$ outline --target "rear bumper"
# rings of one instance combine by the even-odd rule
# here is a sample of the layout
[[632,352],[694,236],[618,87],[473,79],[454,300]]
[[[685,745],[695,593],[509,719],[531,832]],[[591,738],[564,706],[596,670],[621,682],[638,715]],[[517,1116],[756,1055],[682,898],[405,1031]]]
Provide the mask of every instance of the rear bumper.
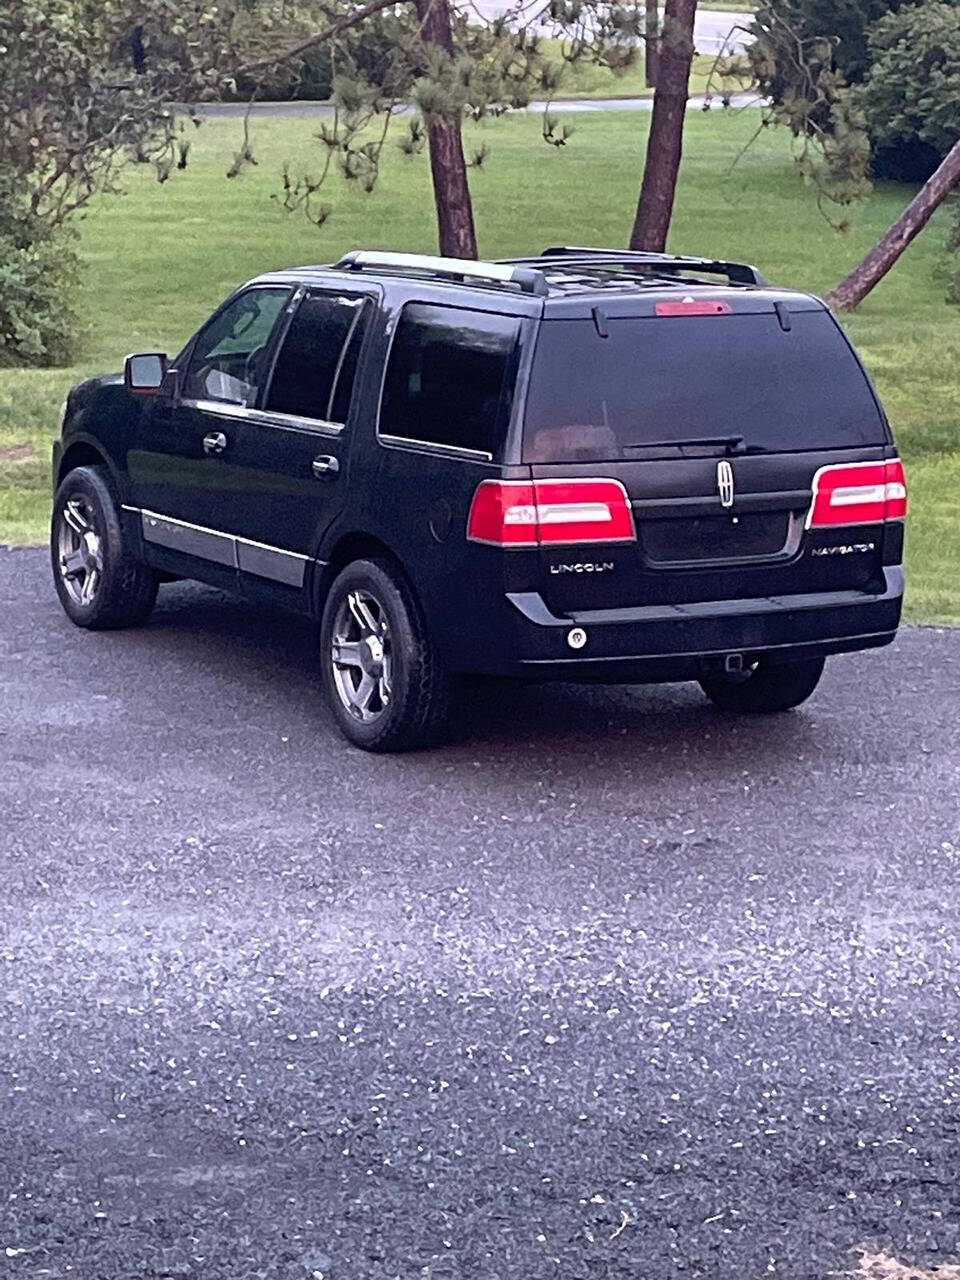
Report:
[[[900,620],[904,587],[902,566],[886,567],[884,591],[876,594],[854,591],[579,612],[559,617],[550,612],[539,593],[511,593],[506,597],[515,610],[515,656],[494,664],[501,672],[563,679],[662,680],[690,678],[714,667],[729,654],[766,655],[785,661],[885,645],[894,639]],[[586,632],[586,644],[575,652],[566,639],[574,627]]]

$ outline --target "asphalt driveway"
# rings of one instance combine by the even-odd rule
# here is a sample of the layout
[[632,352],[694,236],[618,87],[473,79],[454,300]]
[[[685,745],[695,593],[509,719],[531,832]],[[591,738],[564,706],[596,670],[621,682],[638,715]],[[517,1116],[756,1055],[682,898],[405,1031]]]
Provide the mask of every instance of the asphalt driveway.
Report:
[[136,632],[92,636],[73,629],[58,610],[42,551],[0,551],[0,1275],[16,1277],[399,1280],[666,1280],[673,1277],[822,1279],[855,1266],[860,1244],[929,1266],[960,1258],[960,815],[960,632],[907,630],[893,650],[836,660],[807,710],[775,720],[737,723],[712,711],[689,685],[664,689],[478,688],[463,709],[460,738],[433,753],[382,759],[345,748],[320,705],[309,627],[194,586],[165,587],[152,623]]

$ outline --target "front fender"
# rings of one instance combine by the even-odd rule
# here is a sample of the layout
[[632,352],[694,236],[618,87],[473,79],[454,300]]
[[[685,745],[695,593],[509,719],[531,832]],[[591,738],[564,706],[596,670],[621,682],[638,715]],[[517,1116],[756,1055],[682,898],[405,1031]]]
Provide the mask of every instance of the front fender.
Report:
[[60,440],[55,442],[53,454],[54,486],[58,485],[67,472],[80,465],[102,465],[107,467],[117,494],[121,501],[127,501],[129,489],[126,461],[145,403],[126,390],[120,375],[108,375],[90,379],[74,387],[68,396]]

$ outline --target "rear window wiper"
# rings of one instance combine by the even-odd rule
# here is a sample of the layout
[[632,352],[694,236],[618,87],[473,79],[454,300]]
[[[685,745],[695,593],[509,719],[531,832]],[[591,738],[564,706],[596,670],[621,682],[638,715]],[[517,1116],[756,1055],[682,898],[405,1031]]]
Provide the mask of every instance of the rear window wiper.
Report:
[[744,438],[741,434],[724,436],[704,437],[655,441],[641,441],[628,443],[623,445],[624,449],[660,448],[671,447],[700,447],[723,446],[727,454],[734,454],[747,451],[744,447]]

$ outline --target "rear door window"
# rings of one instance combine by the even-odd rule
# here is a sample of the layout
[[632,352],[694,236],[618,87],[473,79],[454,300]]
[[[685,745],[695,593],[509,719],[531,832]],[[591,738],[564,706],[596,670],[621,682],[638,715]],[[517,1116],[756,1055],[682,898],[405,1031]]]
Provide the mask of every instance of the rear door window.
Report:
[[839,328],[826,311],[791,311],[788,332],[773,312],[716,316],[609,318],[607,338],[601,337],[592,319],[548,320],[540,326],[525,413],[524,457],[529,463],[676,456],[679,441],[742,435],[744,448],[755,451],[798,451],[885,444],[886,429],[868,380]]
[[438,305],[411,303],[403,309],[389,356],[380,411],[380,436],[493,456],[502,442],[511,406],[520,323],[517,318]]
[[301,302],[284,337],[274,367],[264,408],[269,411],[342,425],[347,419],[359,355],[369,311],[366,299],[357,296],[308,294]]

